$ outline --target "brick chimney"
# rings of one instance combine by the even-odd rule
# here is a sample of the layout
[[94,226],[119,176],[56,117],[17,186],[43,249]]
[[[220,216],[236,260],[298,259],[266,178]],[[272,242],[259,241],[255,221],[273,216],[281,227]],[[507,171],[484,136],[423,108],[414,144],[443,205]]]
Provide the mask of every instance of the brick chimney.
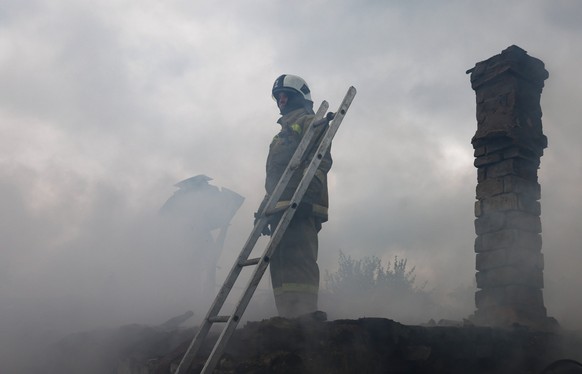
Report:
[[501,327],[517,324],[543,329],[556,323],[552,318],[548,318],[543,299],[543,274],[544,262],[542,253],[540,191],[537,174],[543,149],[547,147],[547,139],[542,130],[540,99],[545,80],[549,77],[542,61],[529,56],[524,50],[516,46],[510,46],[500,54],[478,63],[474,68],[469,70],[472,87],[476,93],[476,103],[477,131],[472,140],[478,179],[475,208],[475,229],[477,236],[475,242],[477,291],[475,297],[477,310],[472,317],[475,324]]

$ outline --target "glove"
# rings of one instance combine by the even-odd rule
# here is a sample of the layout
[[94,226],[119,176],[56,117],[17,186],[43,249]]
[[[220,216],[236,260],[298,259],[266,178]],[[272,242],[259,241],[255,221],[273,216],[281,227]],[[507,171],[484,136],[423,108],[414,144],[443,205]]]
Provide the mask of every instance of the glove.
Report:
[[264,227],[261,233],[263,236],[270,236],[272,233],[270,228],[270,224],[267,223]]
[[[272,232],[271,231],[269,222],[267,222],[267,223],[263,228],[261,232],[261,235],[266,236],[270,236]],[[259,216],[258,212],[254,213],[254,224],[255,226],[260,217]]]

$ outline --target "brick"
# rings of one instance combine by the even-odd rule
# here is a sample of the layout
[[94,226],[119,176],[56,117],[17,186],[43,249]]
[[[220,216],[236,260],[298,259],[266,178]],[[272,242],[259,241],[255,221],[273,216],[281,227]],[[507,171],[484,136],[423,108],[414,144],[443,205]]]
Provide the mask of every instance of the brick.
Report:
[[487,175],[489,178],[502,177],[508,175],[515,175],[526,179],[531,180],[537,181],[537,165],[531,163],[530,161],[522,159],[507,159],[498,163],[488,166]]
[[474,247],[474,252],[477,253],[485,252],[486,250],[483,245],[483,238],[482,236],[478,236],[475,238]]
[[500,162],[495,165],[493,165],[489,166],[488,171],[488,177],[492,178],[497,177],[501,177],[507,175],[514,174],[514,160],[505,160],[501,162]]
[[477,111],[478,124],[480,124],[482,137],[497,138],[501,134],[505,135],[509,134],[515,122],[515,117],[514,112],[511,108],[497,105],[497,103],[493,101],[484,102],[481,111]]
[[540,252],[542,247],[542,239],[540,234],[526,231],[515,230],[516,234],[514,237],[514,241],[510,247],[514,250],[520,250],[518,249],[528,250],[534,252]]
[[480,217],[482,214],[481,201],[476,201],[474,205],[474,212],[476,217]]
[[476,191],[476,196],[478,199],[482,199],[494,196],[505,192],[505,184],[503,178],[489,178],[477,184]]
[[504,159],[517,158],[521,158],[527,161],[539,168],[540,162],[540,158],[531,150],[516,146],[503,150],[502,154],[502,158]]
[[529,196],[537,200],[539,200],[541,196],[540,187],[539,183],[516,176],[512,175],[509,175],[504,177],[503,176],[504,192],[511,192],[518,193]]
[[519,207],[522,211],[538,216],[541,214],[541,204],[534,198],[536,197],[520,194],[519,195]]
[[517,323],[526,326],[536,326],[541,327],[546,326],[548,322],[546,318],[547,317],[546,308],[542,306],[533,307],[529,306],[513,305],[506,305],[504,306],[493,306],[483,307],[477,310],[474,315],[474,318],[477,323],[482,325],[501,326],[511,326]]
[[513,229],[504,229],[502,230],[478,236],[479,241],[476,240],[476,244],[475,246],[476,252],[481,252],[499,249],[505,249],[510,248],[514,250],[522,249],[529,250],[533,252],[540,251],[542,246],[541,235],[532,232]]
[[487,178],[487,168],[483,167],[482,168],[478,168],[477,173],[477,179],[479,183],[480,183],[486,180]]
[[484,155],[476,158],[474,162],[474,166],[476,167],[480,167],[500,162],[503,158],[501,153],[493,153],[495,154]]
[[517,210],[521,210],[536,215],[540,215],[541,211],[541,206],[539,202],[530,196],[513,193],[506,193],[497,195],[481,200],[481,214],[492,212]]
[[478,157],[481,156],[486,155],[486,147],[484,146],[477,146],[474,150],[474,157]]
[[513,145],[513,140],[507,137],[500,137],[495,139],[490,139],[485,146],[486,150],[488,154],[501,151]]
[[529,249],[519,248],[513,249],[507,249],[503,250],[505,253],[505,261],[506,265],[511,266],[519,266],[525,268],[531,269],[535,269],[544,270],[544,258],[541,252]]
[[[481,138],[475,137],[472,139],[472,143],[475,150],[480,148],[484,148],[484,154],[490,154],[494,153],[499,152],[513,145],[512,139],[506,136],[505,132],[501,131],[495,137]],[[486,115],[491,113],[483,113]],[[479,154],[475,154],[476,158]]]
[[519,209],[520,205],[519,200],[519,196],[514,193],[506,193],[494,196],[490,198],[483,199],[481,205],[483,213],[495,212],[504,211],[515,210]]
[[482,252],[511,247],[515,243],[518,233],[514,230],[502,230],[493,233],[489,233],[482,235],[478,237],[479,241],[479,246],[476,245],[476,252]]
[[477,235],[481,235],[483,234],[500,230],[507,226],[506,221],[506,214],[502,212],[490,212],[492,213],[482,214],[475,221],[475,230]]
[[512,266],[527,269],[536,269],[543,270],[544,266],[544,258],[541,252],[533,250],[521,248],[505,248],[488,251],[484,251],[476,254],[476,271],[487,270],[508,266]]
[[543,305],[539,305],[535,307],[528,305],[516,305],[518,306],[513,305],[516,315],[518,319],[518,323],[528,326],[537,326],[541,327],[545,326],[549,322],[546,320],[547,314],[547,310]]
[[477,271],[487,270],[504,266],[507,266],[507,254],[505,248],[496,250],[478,253],[476,255],[476,265],[475,267]]
[[514,285],[519,285],[537,288],[543,288],[543,272],[539,269],[528,269],[510,266],[481,271],[476,274],[477,287],[483,289],[491,287],[496,287]]
[[513,285],[505,288],[505,302],[508,304],[520,304],[526,306],[532,307],[536,307],[543,306],[543,297],[541,289],[518,285]]
[[511,211],[506,213],[504,222],[508,229],[518,229],[537,233],[541,233],[541,220],[539,215],[530,214],[522,211]]
[[503,80],[505,81],[489,82],[494,83],[487,86],[481,87],[476,93],[476,97],[477,103],[480,103],[497,98],[499,96],[504,94],[506,95],[516,91],[516,87],[514,82],[510,82]]
[[492,307],[505,304],[506,296],[504,287],[496,287],[482,290],[478,290],[475,295],[475,301],[476,307],[480,309],[483,308]]

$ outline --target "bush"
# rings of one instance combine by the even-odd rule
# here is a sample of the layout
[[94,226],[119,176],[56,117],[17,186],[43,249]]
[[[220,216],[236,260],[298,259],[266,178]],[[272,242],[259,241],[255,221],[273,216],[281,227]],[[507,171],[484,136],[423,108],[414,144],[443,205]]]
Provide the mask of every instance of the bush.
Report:
[[368,292],[380,289],[389,288],[402,291],[417,292],[423,291],[426,284],[419,288],[414,285],[416,278],[414,267],[407,271],[407,259],[399,259],[395,255],[393,264],[390,261],[384,269],[379,258],[374,256],[370,257],[365,257],[360,260],[355,260],[340,251],[339,258],[339,268],[337,272],[333,273],[326,272],[325,282],[326,288],[333,293],[338,293],[360,291]]
[[420,287],[415,286],[416,276],[414,267],[408,269],[407,259],[399,259],[396,255],[393,261],[384,266],[379,258],[374,256],[356,260],[340,251],[339,258],[339,267],[337,271],[332,273],[326,271],[325,282],[325,290],[322,294],[322,305],[328,312],[332,318],[350,318],[368,316],[387,317],[405,323],[427,322],[431,317],[431,313],[435,311],[436,305],[431,299],[429,292],[425,291],[426,282]]

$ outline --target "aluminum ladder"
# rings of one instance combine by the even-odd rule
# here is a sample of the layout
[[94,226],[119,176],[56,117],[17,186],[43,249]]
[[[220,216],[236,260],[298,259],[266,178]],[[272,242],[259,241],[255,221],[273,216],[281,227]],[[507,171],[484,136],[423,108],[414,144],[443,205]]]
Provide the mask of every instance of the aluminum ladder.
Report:
[[[329,113],[324,116],[329,106],[327,102],[323,101],[311,123],[305,131],[302,139],[273,192],[268,199],[264,207],[260,208],[254,227],[239,255],[203,321],[196,335],[189,346],[180,363],[175,374],[186,374],[214,323],[226,323],[221,333],[203,367],[201,374],[209,374],[213,372],[251,299],[269,264],[270,259],[280,241],[316,172],[356,94],[356,89],[352,86],[348,90],[336,113]],[[241,271],[245,266],[256,266],[254,271],[244,291],[231,315],[219,315],[222,308]],[[293,174],[300,166],[306,164],[304,158],[315,146],[318,146],[289,204],[275,207]],[[248,259],[270,217],[274,214],[283,212],[282,216],[265,249],[260,257]],[[318,131],[321,126],[327,126],[324,131]],[[316,138],[316,133],[320,133],[320,139]]]

